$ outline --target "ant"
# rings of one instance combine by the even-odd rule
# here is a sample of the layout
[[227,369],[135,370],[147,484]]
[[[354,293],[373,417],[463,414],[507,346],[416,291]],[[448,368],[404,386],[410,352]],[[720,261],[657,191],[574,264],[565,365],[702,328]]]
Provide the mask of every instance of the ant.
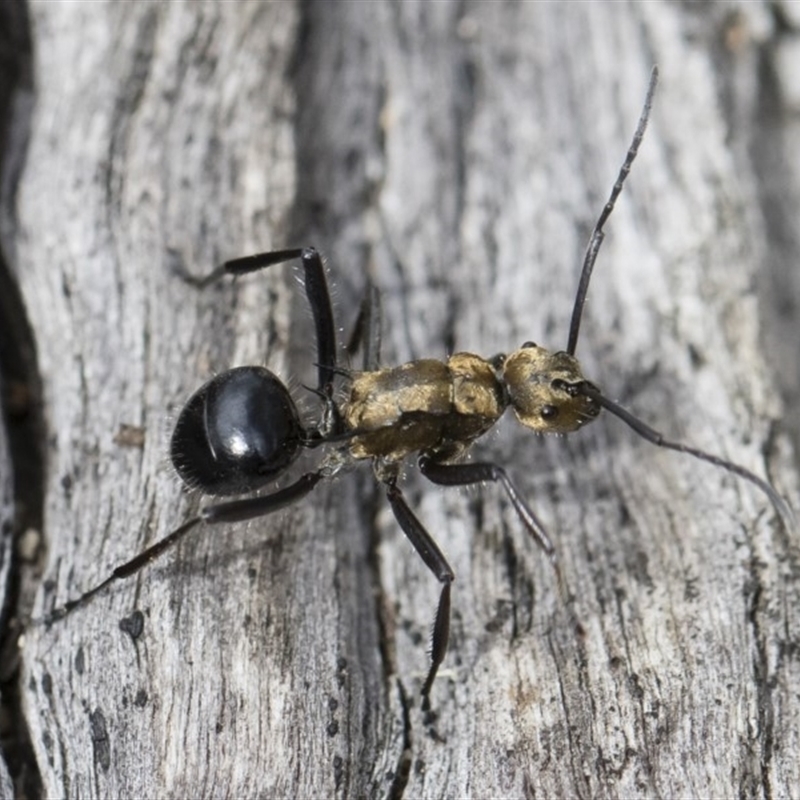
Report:
[[[793,525],[792,511],[771,485],[741,466],[682,443],[670,440],[603,395],[598,387],[584,377],[575,355],[582,313],[594,264],[605,235],[604,228],[634,161],[647,126],[658,75],[654,67],[636,130],[610,196],[594,227],[584,259],[565,351],[551,351],[527,341],[518,350],[488,359],[461,351],[444,360],[422,359],[385,369],[377,367],[377,295],[366,295],[348,351],[354,352],[368,328],[362,372],[338,366],[334,319],[322,258],[315,248],[277,250],[228,261],[204,278],[189,280],[202,287],[224,275],[238,276],[299,258],[304,272],[306,294],[314,318],[317,347],[317,385],[312,390],[321,402],[318,424],[305,428],[287,386],[272,372],[260,366],[242,366],[219,374],[193,393],[177,419],[170,446],[171,461],[184,483],[211,496],[251,495],[285,473],[305,448],[324,448],[319,466],[276,492],[211,504],[164,538],[114,570],[105,581],[52,612],[45,620],[57,620],[86,603],[113,582],[131,576],[181,540],[201,523],[218,524],[254,519],[274,512],[304,498],[322,481],[356,462],[369,459],[400,527],[442,587],[431,638],[431,664],[421,690],[423,711],[430,708],[429,694],[448,643],[452,583],[456,577],[439,546],[408,505],[398,482],[401,463],[415,453],[421,474],[437,485],[462,486],[492,481],[502,485],[521,522],[552,563],[562,586],[554,547],[544,527],[503,468],[493,463],[460,461],[474,442],[491,428],[510,407],[522,425],[540,433],[570,433],[595,419],[604,408],[654,445],[688,454],[750,481],[767,495],[788,527]],[[337,393],[337,378],[345,385]]]

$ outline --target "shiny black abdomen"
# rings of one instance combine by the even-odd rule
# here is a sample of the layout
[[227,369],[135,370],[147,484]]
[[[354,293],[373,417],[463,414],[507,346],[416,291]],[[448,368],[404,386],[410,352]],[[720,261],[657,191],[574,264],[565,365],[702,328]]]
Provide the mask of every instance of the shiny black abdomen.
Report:
[[171,439],[170,454],[175,468],[184,482],[209,494],[221,496],[251,492],[262,487],[293,463],[302,447],[304,433],[296,407],[286,387],[271,371],[261,367],[245,366],[226,371],[206,383],[188,401],[179,417]]

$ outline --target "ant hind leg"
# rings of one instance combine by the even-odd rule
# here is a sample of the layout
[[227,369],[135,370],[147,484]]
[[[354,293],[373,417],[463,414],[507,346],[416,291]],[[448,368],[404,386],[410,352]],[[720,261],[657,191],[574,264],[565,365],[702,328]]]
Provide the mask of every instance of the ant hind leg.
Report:
[[246,498],[212,505],[201,509],[200,513],[128,561],[115,568],[108,578],[75,599],[67,602],[38,621],[48,625],[66,616],[74,610],[83,606],[113,582],[131,576],[177,544],[202,522],[209,524],[243,521],[267,515],[293,504],[301,499],[312,490],[323,477],[322,470],[305,474],[292,484],[269,495]]

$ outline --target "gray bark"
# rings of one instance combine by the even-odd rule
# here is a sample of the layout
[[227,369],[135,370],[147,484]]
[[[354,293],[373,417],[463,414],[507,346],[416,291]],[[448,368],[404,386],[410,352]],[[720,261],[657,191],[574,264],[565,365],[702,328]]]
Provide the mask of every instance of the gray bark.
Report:
[[[14,508],[13,499],[13,476],[5,426],[0,425],[0,589],[2,593],[3,607],[6,608],[6,599],[10,593],[10,570],[12,565],[14,544],[13,531]],[[12,785],[5,759],[0,757],[0,797],[11,797]]]
[[[768,5],[688,7],[660,2],[599,4],[374,2],[366,3],[35,3],[32,7],[36,107],[6,243],[36,338],[48,437],[43,529],[48,561],[34,616],[84,592],[196,511],[205,500],[182,490],[165,455],[170,427],[184,399],[208,377],[234,364],[262,363],[291,380],[299,398],[314,379],[313,337],[304,298],[287,266],[199,291],[175,277],[176,263],[202,275],[222,259],[277,247],[316,244],[328,257],[339,323],[347,332],[369,276],[383,291],[385,364],[464,349],[490,356],[528,340],[563,348],[583,249],[627,148],[654,61],[662,76],[648,133],[600,253],[578,350],[587,376],[659,430],[765,474],[796,508],[798,484],[788,430],[798,433],[796,168],[787,164],[799,142],[792,104],[791,9],[779,25]],[[140,797],[791,796],[800,784],[800,591],[797,531],[786,531],[759,491],[706,464],[652,447],[608,415],[571,438],[535,438],[508,418],[474,452],[506,466],[554,536],[569,598],[559,597],[553,571],[524,532],[499,487],[446,491],[423,484],[410,464],[403,487],[457,573],[449,653],[432,693],[435,715],[423,715],[418,699],[439,586],[401,534],[365,465],[287,511],[247,524],[201,528],[180,547],[52,627],[30,625],[20,645],[22,714],[45,796]]]

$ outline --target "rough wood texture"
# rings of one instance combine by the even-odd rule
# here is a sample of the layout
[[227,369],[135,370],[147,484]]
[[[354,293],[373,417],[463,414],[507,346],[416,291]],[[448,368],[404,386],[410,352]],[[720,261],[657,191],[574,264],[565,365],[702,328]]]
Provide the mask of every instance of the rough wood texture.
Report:
[[[0,424],[0,589],[4,614],[11,613],[6,604],[10,586],[10,572],[12,561],[14,541],[13,536],[13,520],[14,516],[13,495],[13,477],[5,427]],[[10,791],[12,786],[6,763],[6,752],[0,760],[0,797],[10,796]],[[8,734],[8,725],[4,724],[1,729],[5,741]]]
[[[384,290],[384,360],[443,355],[455,347],[490,355],[529,340],[563,347],[583,248],[630,140],[653,61],[663,74],[650,129],[600,255],[578,350],[588,375],[659,429],[767,474],[797,508],[797,483],[772,369],[758,349],[776,331],[755,287],[771,287],[765,263],[783,275],[762,213],[774,199],[758,141],[764,116],[753,100],[784,85],[771,63],[779,29],[760,3],[738,18],[718,4],[694,15],[676,3],[373,3],[42,3],[32,6],[37,102],[24,176],[17,195],[16,270],[38,342],[48,433],[45,529],[50,564],[36,613],[77,595],[190,515],[202,500],[183,493],[164,454],[171,421],[188,394],[215,371],[240,363],[264,363],[300,385],[314,374],[308,312],[288,268],[197,291],[174,276],[175,263],[202,274],[221,259],[286,244],[316,244],[328,255],[340,324],[348,329],[368,275]],[[509,420],[477,450],[507,466],[555,536],[570,600],[561,602],[550,567],[525,535],[499,488],[445,491],[424,485],[409,468],[407,494],[457,571],[450,651],[432,695],[436,716],[426,720],[418,704],[438,586],[403,537],[366,470],[316,490],[312,500],[261,522],[198,531],[190,541],[57,625],[29,629],[21,649],[25,717],[46,796],[139,797],[790,796],[800,784],[800,577],[796,532],[786,533],[761,494],[718,470],[647,444],[606,417],[570,439],[535,439]],[[795,143],[776,96],[772,133]],[[119,432],[143,428],[143,446]]]

